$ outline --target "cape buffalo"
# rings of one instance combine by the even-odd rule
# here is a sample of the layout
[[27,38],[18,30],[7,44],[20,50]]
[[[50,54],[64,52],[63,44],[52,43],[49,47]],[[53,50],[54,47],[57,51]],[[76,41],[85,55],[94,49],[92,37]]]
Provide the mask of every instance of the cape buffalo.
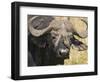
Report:
[[[74,18],[63,16],[41,16],[28,15],[28,66],[42,66],[53,65],[64,64],[64,59],[69,58],[70,48],[72,44],[76,46],[79,50],[85,50],[87,49],[87,45],[85,45],[85,44],[74,37],[75,35],[81,38],[86,38],[87,36],[87,20],[84,19],[80,17],[81,18]],[[72,21],[77,20],[79,21],[79,25],[81,29],[82,30],[78,30],[76,27],[75,29],[75,22]],[[81,27],[80,23],[81,24],[82,22],[83,26]]]

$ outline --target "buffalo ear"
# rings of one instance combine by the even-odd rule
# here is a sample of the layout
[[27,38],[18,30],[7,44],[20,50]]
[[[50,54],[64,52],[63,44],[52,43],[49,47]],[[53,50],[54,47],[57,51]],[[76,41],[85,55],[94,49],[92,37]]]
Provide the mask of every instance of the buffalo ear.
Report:
[[71,41],[73,45],[72,48],[74,48],[74,47],[78,49],[80,51],[87,50],[88,46],[82,42],[77,39],[73,37],[73,39]]

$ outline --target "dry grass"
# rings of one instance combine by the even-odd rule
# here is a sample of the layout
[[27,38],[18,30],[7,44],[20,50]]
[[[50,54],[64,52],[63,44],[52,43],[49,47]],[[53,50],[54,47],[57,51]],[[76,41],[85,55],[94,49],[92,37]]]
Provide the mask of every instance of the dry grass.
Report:
[[[73,49],[71,46],[70,53],[70,58],[69,59],[65,59],[64,62],[65,65],[80,64],[87,64],[88,62],[88,54],[87,50],[83,51],[78,51],[77,48],[74,47]],[[87,38],[85,39],[81,39],[75,36],[76,38],[86,44],[87,44]]]

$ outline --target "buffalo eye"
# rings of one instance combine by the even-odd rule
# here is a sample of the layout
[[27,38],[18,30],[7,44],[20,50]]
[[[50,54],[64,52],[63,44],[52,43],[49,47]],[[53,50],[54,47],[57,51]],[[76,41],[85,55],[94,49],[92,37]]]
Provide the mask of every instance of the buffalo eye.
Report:
[[52,39],[56,39],[56,37],[54,36],[52,36]]

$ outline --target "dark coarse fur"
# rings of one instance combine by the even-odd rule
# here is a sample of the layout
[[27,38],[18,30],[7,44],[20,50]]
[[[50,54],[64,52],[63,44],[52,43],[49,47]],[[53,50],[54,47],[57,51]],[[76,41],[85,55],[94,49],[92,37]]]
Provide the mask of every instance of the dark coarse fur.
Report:
[[[28,52],[29,50],[28,55],[28,66],[44,66],[51,65],[64,64],[64,60],[65,59],[56,57],[57,52],[56,54],[55,52],[52,44],[52,42],[50,42],[51,40],[49,39],[51,39],[49,34],[45,35],[39,38],[35,38],[33,39],[32,35],[29,35],[28,39],[29,37],[28,42]],[[34,44],[33,40],[35,40],[36,41],[38,45]],[[49,41],[47,41],[48,39]]]

